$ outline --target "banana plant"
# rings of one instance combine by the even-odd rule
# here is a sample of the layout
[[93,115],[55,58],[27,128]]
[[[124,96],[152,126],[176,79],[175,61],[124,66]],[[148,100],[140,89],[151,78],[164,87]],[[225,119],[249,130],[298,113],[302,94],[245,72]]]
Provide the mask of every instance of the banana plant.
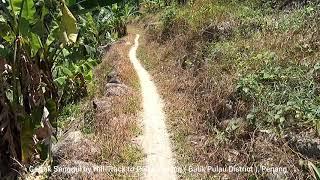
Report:
[[91,12],[95,10],[100,10],[102,7],[111,6],[114,4],[120,3],[124,1],[122,0],[111,0],[107,1],[103,0],[80,0],[82,1],[69,0],[70,9],[71,9],[73,13],[78,14],[84,14],[88,12]]
[[[0,63],[0,82],[0,109],[1,113],[0,120],[0,152],[8,152],[6,157],[0,156],[0,167],[0,178],[15,178],[21,166],[27,165],[32,160],[37,157],[34,155],[38,152],[42,160],[50,158],[50,154],[51,136],[54,130],[51,125],[55,126],[55,121],[57,114],[57,88],[54,83],[51,70],[56,56],[56,52],[75,43],[77,39],[78,32],[76,20],[63,0],[59,1],[55,0],[48,1],[40,0],[35,1],[31,0],[2,0],[0,3],[0,40],[1,44]],[[20,163],[20,167],[15,165]],[[56,17],[57,13],[59,18]]]
[[[120,0],[107,1],[99,0],[85,0],[81,1],[73,0],[0,0],[0,153],[7,156],[0,156],[0,179],[16,179],[18,172],[32,161],[51,161],[51,138],[56,126],[57,115],[61,106],[78,98],[72,96],[86,92],[85,83],[92,79],[92,69],[97,63],[97,47],[103,42],[100,37],[105,35],[109,41],[113,30],[121,35],[126,35],[125,24],[129,16],[135,11],[129,6],[118,5]],[[109,25],[103,26],[91,12],[99,7],[111,15],[104,19]],[[107,5],[112,8],[101,8]]]
[[87,94],[86,86],[87,82],[91,82],[93,78],[93,73],[92,69],[97,65],[97,61],[90,58],[89,59],[83,60],[76,63],[68,62],[65,63],[55,67],[53,74],[56,77],[54,81],[58,84],[59,90],[58,95],[59,93],[59,103],[62,107],[63,106],[69,103],[73,103],[80,99],[82,97],[86,96]]
[[128,23],[129,17],[133,16],[136,12],[135,7],[128,4],[121,5],[117,4],[113,4],[112,6],[107,7],[107,11],[109,15],[109,18],[105,20],[109,26],[109,27],[115,34],[116,32],[119,38],[120,38],[126,35],[127,35],[127,31],[126,24]]

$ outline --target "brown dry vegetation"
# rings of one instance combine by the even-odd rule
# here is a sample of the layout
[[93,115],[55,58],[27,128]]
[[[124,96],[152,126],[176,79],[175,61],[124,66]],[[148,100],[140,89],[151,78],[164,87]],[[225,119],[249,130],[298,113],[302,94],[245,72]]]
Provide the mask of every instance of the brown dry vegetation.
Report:
[[[141,24],[145,29],[145,38],[139,53],[140,58],[152,73],[160,87],[167,103],[166,108],[169,118],[176,148],[176,153],[180,165],[205,165],[226,167],[230,165],[249,166],[287,167],[287,174],[262,172],[252,173],[231,173],[185,174],[181,177],[224,178],[232,178],[245,179],[249,178],[274,179],[308,179],[312,178],[306,164],[307,160],[317,163],[320,157],[311,152],[301,152],[295,143],[290,141],[291,136],[305,137],[309,140],[319,141],[316,130],[310,121],[304,122],[298,119],[293,120],[285,116],[287,120],[284,125],[280,125],[276,122],[268,123],[266,114],[273,110],[263,103],[257,104],[258,99],[248,100],[239,94],[238,87],[240,80],[248,75],[256,73],[271,65],[267,63],[268,56],[264,52],[272,52],[276,57],[272,63],[281,67],[296,66],[303,68],[306,61],[311,68],[319,59],[319,34],[318,28],[319,12],[304,14],[304,7],[299,7],[284,11],[272,10],[268,13],[264,13],[259,7],[246,4],[216,1],[201,0],[190,6],[168,8],[155,15],[144,17]],[[248,118],[254,106],[263,109],[254,123]]]
[[[97,112],[95,120],[96,133],[100,139],[103,146],[103,153],[99,161],[107,161],[116,166],[122,165],[129,166],[134,166],[141,161],[142,155],[138,146],[139,145],[133,143],[133,139],[140,133],[140,128],[138,124],[138,113],[140,109],[139,84],[136,74],[130,63],[128,56],[129,49],[132,45],[125,42],[133,42],[133,38],[130,35],[111,47],[103,61],[99,67],[95,72],[96,79],[99,85],[99,87],[104,89],[95,98],[95,102],[97,105]],[[119,81],[120,85],[115,87],[110,82],[113,81]],[[106,73],[107,67],[112,67],[111,72]],[[130,176],[130,174],[123,174],[123,176]]]

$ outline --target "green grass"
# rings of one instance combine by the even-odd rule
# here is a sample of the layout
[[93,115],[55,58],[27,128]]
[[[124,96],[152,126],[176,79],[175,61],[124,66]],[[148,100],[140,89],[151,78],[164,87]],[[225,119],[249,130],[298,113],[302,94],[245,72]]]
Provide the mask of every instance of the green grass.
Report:
[[140,148],[134,145],[127,145],[121,153],[120,156],[120,160],[119,164],[120,164],[128,166],[135,166],[140,161],[144,158],[144,154],[142,152]]
[[268,63],[263,69],[257,72],[249,74],[240,78],[237,87],[237,92],[241,99],[252,102],[254,109],[253,107],[247,117],[248,120],[253,121],[254,124],[261,127],[266,126],[270,128],[275,128],[279,131],[285,129],[291,131],[295,128],[307,128],[304,126],[312,126],[319,132],[320,107],[319,106],[320,99],[316,88],[317,82],[314,81],[314,74],[317,73],[317,67],[304,65],[287,64],[284,66],[273,65],[272,63]]
[[59,116],[57,121],[58,123],[58,128],[65,129],[71,121],[73,121],[79,118],[80,118],[81,114],[81,103],[79,102],[80,103],[70,104],[69,104],[63,108]]
[[143,48],[139,48],[138,51],[138,57],[141,62],[146,70],[151,70],[151,69],[153,66],[152,61],[149,57],[145,49]]

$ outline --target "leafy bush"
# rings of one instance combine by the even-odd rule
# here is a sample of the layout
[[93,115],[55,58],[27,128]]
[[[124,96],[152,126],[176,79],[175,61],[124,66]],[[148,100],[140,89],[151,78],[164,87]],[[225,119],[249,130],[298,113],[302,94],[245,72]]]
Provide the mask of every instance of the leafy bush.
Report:
[[170,6],[164,10],[164,13],[163,13],[161,18],[164,28],[170,28],[176,17],[177,10],[176,10],[174,6]]

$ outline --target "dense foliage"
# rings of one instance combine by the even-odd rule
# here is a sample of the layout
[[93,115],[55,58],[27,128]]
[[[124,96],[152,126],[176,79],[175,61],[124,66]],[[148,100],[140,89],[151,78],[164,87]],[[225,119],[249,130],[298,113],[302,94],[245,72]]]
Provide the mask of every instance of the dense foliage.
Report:
[[56,121],[59,111],[64,105],[74,102],[87,95],[87,85],[92,83],[92,68],[98,63],[101,56],[100,46],[111,43],[120,37],[126,35],[126,23],[129,17],[134,13],[135,9],[130,3],[111,1],[41,0],[1,0],[0,5],[0,179],[5,178],[13,179],[22,168],[32,162],[42,162],[46,159],[50,164],[51,158],[50,153],[52,135],[56,132]]

